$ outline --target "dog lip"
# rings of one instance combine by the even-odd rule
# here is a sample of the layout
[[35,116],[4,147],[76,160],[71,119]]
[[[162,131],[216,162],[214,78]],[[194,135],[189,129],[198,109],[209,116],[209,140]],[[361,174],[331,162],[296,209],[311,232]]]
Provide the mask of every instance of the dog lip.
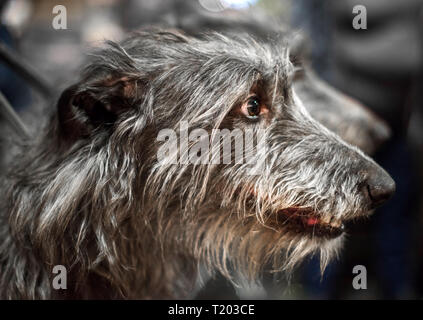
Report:
[[278,225],[288,227],[288,230],[297,233],[303,234],[314,237],[329,238],[337,238],[345,232],[345,226],[343,221],[333,218],[323,218],[311,209],[303,208],[288,208],[283,210],[278,211],[278,217],[283,216],[282,220],[278,221]]

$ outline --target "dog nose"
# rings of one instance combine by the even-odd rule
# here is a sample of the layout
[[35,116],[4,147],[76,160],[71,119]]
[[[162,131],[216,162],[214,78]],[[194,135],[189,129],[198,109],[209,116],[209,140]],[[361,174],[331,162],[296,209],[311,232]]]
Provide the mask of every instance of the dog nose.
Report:
[[392,197],[395,191],[396,187],[394,180],[390,176],[386,171],[379,167],[374,166],[368,171],[367,186],[368,195],[370,199],[372,208],[376,208]]

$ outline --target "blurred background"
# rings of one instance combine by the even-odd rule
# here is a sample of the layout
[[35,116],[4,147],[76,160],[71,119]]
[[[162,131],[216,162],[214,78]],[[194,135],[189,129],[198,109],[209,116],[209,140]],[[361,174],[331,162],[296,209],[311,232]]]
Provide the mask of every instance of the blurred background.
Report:
[[[222,28],[222,17],[237,17],[224,27],[236,31],[241,26],[235,20],[253,16],[266,28],[277,29],[280,23],[303,34],[310,49],[310,59],[315,72],[334,87],[360,101],[388,124],[393,134],[372,156],[392,175],[397,185],[396,195],[370,219],[350,226],[345,247],[338,260],[330,264],[322,279],[317,258],[310,258],[295,273],[289,285],[282,275],[265,273],[262,284],[247,284],[234,286],[217,276],[206,280],[206,286],[193,296],[199,299],[205,298],[332,299],[394,299],[423,298],[423,33],[423,0],[230,0],[65,0],[58,2],[54,0],[0,0],[0,91],[23,120],[31,135],[35,135],[44,122],[60,91],[75,80],[79,68],[92,48],[100,45],[104,39],[120,40],[131,30],[147,25],[164,24],[201,32],[205,26],[217,29]],[[10,129],[8,117],[4,115],[0,117],[0,171],[6,171],[8,161],[13,153],[13,145],[20,142]],[[354,265],[364,265],[367,269],[367,290],[355,290],[352,286]],[[351,10],[359,3],[367,8],[367,29],[355,30],[352,26],[354,15]],[[55,16],[52,9],[59,4],[66,7],[67,29],[53,29],[52,22]],[[29,69],[23,72],[13,62],[13,57]]]

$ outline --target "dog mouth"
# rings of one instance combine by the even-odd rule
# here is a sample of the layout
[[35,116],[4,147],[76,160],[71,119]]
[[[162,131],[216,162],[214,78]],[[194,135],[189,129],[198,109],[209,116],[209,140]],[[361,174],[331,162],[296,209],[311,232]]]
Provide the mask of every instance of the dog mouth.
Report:
[[342,221],[333,217],[322,217],[312,210],[303,208],[289,208],[278,211],[277,216],[277,224],[286,228],[291,232],[298,234],[312,236],[312,237],[329,238],[335,238],[341,236],[345,230],[345,225]]

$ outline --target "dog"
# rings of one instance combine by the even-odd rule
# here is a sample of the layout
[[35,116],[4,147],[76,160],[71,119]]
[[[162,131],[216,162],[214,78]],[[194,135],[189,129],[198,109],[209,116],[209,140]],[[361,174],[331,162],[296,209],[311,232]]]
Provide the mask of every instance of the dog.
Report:
[[[196,282],[197,269],[200,264],[231,279],[231,270],[235,269],[250,279],[258,277],[263,267],[270,263],[274,269],[289,272],[305,257],[313,253],[320,253],[322,270],[341,247],[345,237],[344,222],[368,216],[372,209],[386,201],[394,193],[395,183],[385,171],[359,149],[350,145],[311,117],[293,88],[294,67],[286,43],[261,42],[247,35],[228,37],[214,32],[200,38],[190,36],[176,30],[147,29],[134,34],[120,44],[109,42],[105,48],[95,53],[78,81],[63,92],[45,132],[18,156],[8,176],[0,224],[0,297],[9,299],[168,298],[186,298]],[[245,146],[251,137],[262,137],[254,152],[248,152],[251,158],[248,162],[207,162],[208,152],[201,153],[200,161],[181,161],[198,153],[198,146],[213,136],[215,130],[225,130],[231,133],[235,130],[253,133],[245,136]],[[56,289],[51,285],[55,275],[52,271],[59,264],[67,269],[67,289]],[[162,132],[174,132],[178,138],[176,148],[168,148],[163,161],[159,161],[160,150],[171,142],[160,138]],[[191,132],[189,141],[182,149],[181,124],[187,124]],[[194,130],[207,134],[206,139],[190,139]],[[230,143],[230,155],[236,154],[236,143]],[[222,158],[220,151],[214,160]]]

